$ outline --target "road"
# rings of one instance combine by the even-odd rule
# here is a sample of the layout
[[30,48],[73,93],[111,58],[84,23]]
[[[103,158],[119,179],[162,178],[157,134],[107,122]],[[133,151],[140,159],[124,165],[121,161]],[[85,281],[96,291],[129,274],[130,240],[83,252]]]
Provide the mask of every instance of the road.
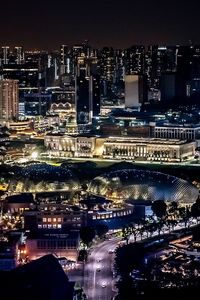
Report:
[[[112,238],[101,243],[93,246],[88,257],[88,261],[85,263],[85,267],[81,264],[74,270],[67,273],[68,276],[71,281],[78,282],[83,286],[88,300],[111,300],[117,293],[115,288],[115,284],[112,271],[113,265],[114,253],[109,253],[110,249],[112,252],[118,245],[119,241],[123,242],[121,238]],[[184,228],[184,223],[181,223],[174,227],[174,230],[170,233],[178,231]],[[165,228],[160,235],[169,233],[169,229]],[[190,222],[190,228],[197,225],[196,221]],[[147,239],[147,233],[144,233],[142,238],[143,240]],[[159,232],[155,231],[151,237],[157,236]],[[134,242],[134,237],[130,236],[129,242]],[[137,241],[141,240],[141,236],[137,236]]]
[[[112,270],[113,266],[113,262],[114,254],[108,252],[111,250],[114,251],[118,244],[121,238],[113,238],[97,245],[95,246],[91,251],[84,269],[84,290],[89,300],[110,300],[117,294],[115,288]],[[174,227],[173,232],[184,228],[184,224],[180,224]],[[153,232],[152,237],[158,235],[158,232]],[[169,229],[166,228],[163,233],[169,233]],[[133,242],[134,240],[132,236],[128,242]],[[147,234],[144,234],[143,239],[147,238]],[[138,236],[136,240],[139,241],[142,239]],[[197,223],[189,225],[192,227]]]
[[104,242],[98,245],[91,251],[86,264],[85,263],[84,278],[84,290],[89,300],[111,300],[116,293],[114,290],[114,283],[112,271],[112,266],[113,258],[114,254],[108,252],[111,250],[115,251],[114,250],[117,246],[117,244],[120,240],[120,238],[114,238]]
[[[176,162],[156,161],[148,161],[144,160],[144,161],[135,160],[119,158],[120,159],[110,158],[111,159],[105,158],[96,158],[86,157],[88,158],[82,157],[76,157],[70,158],[70,157],[50,156],[51,155],[47,156],[48,160],[45,160],[45,158],[37,158],[37,160],[39,160],[42,162],[46,162],[50,164],[55,164],[54,161],[55,160],[61,159],[63,161],[62,162],[70,160],[70,161],[79,162],[92,161],[98,163],[109,163],[109,164],[122,162],[124,161],[133,163],[135,165],[154,165],[163,166],[167,165],[174,166],[188,166],[195,167],[200,166],[200,161],[195,161],[194,159],[186,160],[188,161]],[[57,162],[56,165],[60,165],[62,163]]]

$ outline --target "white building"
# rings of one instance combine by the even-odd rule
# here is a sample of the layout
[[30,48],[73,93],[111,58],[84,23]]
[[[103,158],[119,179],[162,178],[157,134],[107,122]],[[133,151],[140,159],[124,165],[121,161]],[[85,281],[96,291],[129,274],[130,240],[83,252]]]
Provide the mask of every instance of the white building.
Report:
[[139,109],[140,105],[141,105],[140,100],[140,89],[139,85],[140,77],[139,75],[125,75],[125,107],[128,108],[134,108]]
[[183,161],[194,157],[197,144],[195,141],[190,141],[174,139],[172,140],[149,138],[112,137],[107,138],[99,137],[75,136],[75,137],[63,135],[48,135],[44,137],[45,145],[52,155],[64,157],[96,157],[110,159],[124,159],[131,160],[154,161],[164,161],[168,162],[173,161]]

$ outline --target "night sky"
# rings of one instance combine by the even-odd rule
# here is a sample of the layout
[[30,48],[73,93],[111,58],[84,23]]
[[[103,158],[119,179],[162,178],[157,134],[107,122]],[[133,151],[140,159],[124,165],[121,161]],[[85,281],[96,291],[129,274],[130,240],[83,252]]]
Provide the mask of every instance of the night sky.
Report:
[[57,49],[61,43],[72,45],[78,43],[87,38],[94,47],[110,46],[124,48],[135,44],[171,44],[186,43],[190,40],[194,43],[200,43],[200,5],[197,0],[184,1],[174,0],[168,0],[164,1],[160,0],[125,0],[121,1],[117,0],[58,0],[54,1],[40,0],[3,0],[0,6],[0,44],[3,45],[7,44],[11,46],[16,45],[23,45],[28,49],[36,48],[43,49]]

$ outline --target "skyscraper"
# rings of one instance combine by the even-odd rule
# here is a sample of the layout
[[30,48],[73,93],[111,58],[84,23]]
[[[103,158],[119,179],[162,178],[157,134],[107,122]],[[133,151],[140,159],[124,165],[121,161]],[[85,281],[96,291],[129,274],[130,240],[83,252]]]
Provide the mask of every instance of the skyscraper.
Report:
[[8,64],[9,62],[10,47],[8,46],[3,46],[2,49],[2,64]]
[[14,49],[14,54],[16,58],[16,64],[23,64],[24,62],[24,52],[22,47],[20,46],[16,46]]
[[18,116],[19,104],[18,84],[18,82],[17,80],[13,80],[3,79],[5,80],[0,80],[0,120],[6,120],[4,121],[11,120]]
[[142,45],[138,45],[136,46],[132,46],[132,47],[125,50],[124,60],[125,72],[127,75],[138,74],[142,75],[144,73],[144,69],[145,65],[144,66],[145,56],[145,47]]
[[172,101],[175,96],[175,83],[176,77],[175,73],[163,73],[161,76],[161,100],[164,101]]
[[100,92],[99,87],[100,83],[99,76],[97,75],[88,75],[86,71],[86,69],[81,69],[78,76],[76,76],[76,82],[75,86],[76,94],[76,104],[77,120],[77,124],[89,124],[92,122],[92,118],[93,116],[97,116],[100,112]]
[[61,45],[60,50],[60,73],[61,75],[66,73],[67,63],[67,62],[68,46],[66,45]]
[[125,75],[125,107],[128,108],[134,108],[139,109],[141,105],[145,100],[145,94],[146,96],[144,81],[144,77],[140,75]]

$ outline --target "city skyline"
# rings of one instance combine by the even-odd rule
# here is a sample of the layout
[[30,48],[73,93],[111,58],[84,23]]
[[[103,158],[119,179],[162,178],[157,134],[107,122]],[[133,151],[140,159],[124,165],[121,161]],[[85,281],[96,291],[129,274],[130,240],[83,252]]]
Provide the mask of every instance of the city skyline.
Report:
[[89,0],[84,2],[77,0],[73,2],[62,3],[58,1],[56,6],[46,1],[39,3],[39,1],[29,1],[28,7],[25,1],[21,0],[20,4],[13,1],[11,10],[11,3],[3,2],[1,6],[3,13],[0,22],[0,31],[1,41],[12,46],[16,44],[21,44],[28,49],[35,48],[52,50],[57,45],[66,43],[71,45],[83,40],[88,39],[94,47],[112,46],[116,48],[125,48],[135,44],[180,44],[188,43],[190,40],[195,43],[200,43],[200,30],[198,14],[198,9],[199,5],[193,0],[188,3],[181,3],[169,1],[165,4],[156,1],[150,2],[145,0],[138,2],[134,2],[126,0],[121,4],[112,0],[104,1],[95,4]]

